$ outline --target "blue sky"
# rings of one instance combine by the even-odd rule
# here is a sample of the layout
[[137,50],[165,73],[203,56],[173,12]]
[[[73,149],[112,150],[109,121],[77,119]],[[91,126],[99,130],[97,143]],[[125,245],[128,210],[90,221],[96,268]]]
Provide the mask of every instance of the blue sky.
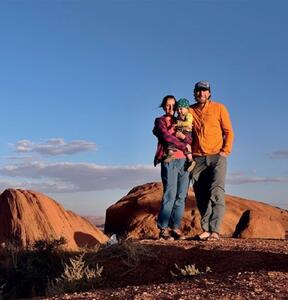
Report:
[[106,208],[126,194],[132,187],[148,182],[160,180],[160,170],[152,165],[157,140],[151,132],[155,118],[163,113],[158,106],[165,94],[174,94],[177,98],[186,97],[193,103],[193,85],[200,80],[208,80],[212,87],[212,98],[225,104],[229,109],[235,133],[235,140],[233,152],[229,159],[226,192],[234,195],[258,200],[288,209],[288,155],[287,124],[288,104],[286,90],[288,83],[287,1],[245,1],[200,0],[196,1],[31,1],[0,1],[0,58],[1,139],[0,150],[0,186],[2,191],[9,187],[32,189],[48,194],[69,209],[82,214],[104,215]]

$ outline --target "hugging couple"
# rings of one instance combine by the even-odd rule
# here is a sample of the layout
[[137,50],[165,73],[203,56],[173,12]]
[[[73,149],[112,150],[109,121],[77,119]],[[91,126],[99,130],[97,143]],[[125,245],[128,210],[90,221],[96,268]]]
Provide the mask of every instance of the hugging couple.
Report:
[[[184,98],[177,100],[172,94],[164,97],[160,106],[166,112],[163,116],[156,118],[153,133],[158,139],[158,144],[154,162],[154,166],[161,162],[161,177],[163,185],[163,197],[157,221],[157,225],[160,230],[159,238],[167,240],[179,239],[186,239],[180,229],[180,224],[184,212],[190,177],[194,191],[197,205],[201,218],[202,233],[198,235],[198,240],[218,240],[220,236],[220,227],[224,216],[225,208],[224,192],[228,156],[231,152],[234,136],[233,130],[228,111],[223,104],[211,100],[211,87],[207,81],[200,81],[195,84],[194,91],[194,96],[196,103],[190,106],[188,100]],[[174,116],[177,109],[177,117]]]

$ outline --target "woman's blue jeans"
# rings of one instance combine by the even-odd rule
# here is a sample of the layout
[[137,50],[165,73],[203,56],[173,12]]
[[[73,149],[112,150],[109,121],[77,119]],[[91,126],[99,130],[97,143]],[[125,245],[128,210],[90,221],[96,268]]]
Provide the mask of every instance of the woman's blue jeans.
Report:
[[187,194],[189,183],[189,172],[184,171],[184,167],[186,159],[176,159],[168,163],[161,163],[161,177],[163,185],[163,197],[161,206],[158,218],[157,224],[160,229],[169,227],[173,229],[177,229],[180,225],[182,217],[184,212],[185,206],[185,201]]

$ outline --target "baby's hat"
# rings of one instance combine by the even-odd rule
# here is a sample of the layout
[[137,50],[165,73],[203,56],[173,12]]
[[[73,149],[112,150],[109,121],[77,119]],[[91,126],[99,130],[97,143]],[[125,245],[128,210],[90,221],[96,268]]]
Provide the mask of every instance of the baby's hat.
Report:
[[189,108],[190,104],[189,106],[189,101],[185,98],[180,98],[177,102],[177,108],[183,107],[184,108]]

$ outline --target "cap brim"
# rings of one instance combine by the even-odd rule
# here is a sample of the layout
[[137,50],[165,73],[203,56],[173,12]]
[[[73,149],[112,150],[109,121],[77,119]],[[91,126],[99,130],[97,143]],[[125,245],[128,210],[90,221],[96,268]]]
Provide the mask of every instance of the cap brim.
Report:
[[210,90],[210,88],[204,87],[195,87],[194,89],[195,91],[200,90]]

